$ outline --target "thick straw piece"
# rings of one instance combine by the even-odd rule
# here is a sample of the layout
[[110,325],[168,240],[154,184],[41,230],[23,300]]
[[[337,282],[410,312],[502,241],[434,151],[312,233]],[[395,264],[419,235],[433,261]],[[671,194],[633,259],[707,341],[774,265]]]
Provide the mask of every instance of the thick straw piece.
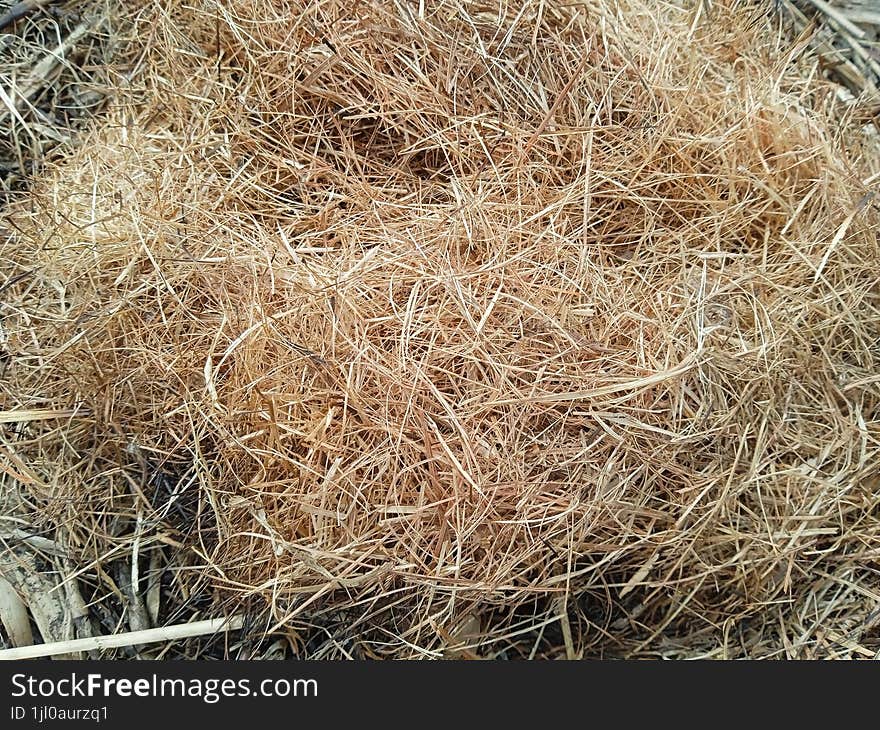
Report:
[[0,650],[0,660],[14,660],[42,658],[64,654],[70,654],[160,642],[173,641],[188,638],[215,634],[224,631],[234,631],[242,628],[244,621],[243,616],[235,616],[228,619],[211,619],[108,636],[101,636]]
[[77,411],[72,409],[16,409],[0,411],[0,424],[18,423],[69,418],[77,414]]

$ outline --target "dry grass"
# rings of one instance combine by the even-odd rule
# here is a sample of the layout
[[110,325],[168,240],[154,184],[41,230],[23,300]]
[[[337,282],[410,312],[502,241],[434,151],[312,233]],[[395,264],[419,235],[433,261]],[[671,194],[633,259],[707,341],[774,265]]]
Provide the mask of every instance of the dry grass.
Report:
[[116,64],[118,52],[132,40],[125,34],[126,22],[117,9],[115,0],[92,0],[62,3],[0,1],[0,205],[4,205],[26,188],[28,181],[59,146],[66,148],[91,116],[103,107],[109,94],[123,82]]
[[[20,524],[63,543],[93,613],[114,596],[132,606],[145,591],[148,615],[160,623],[210,584],[218,602],[248,605],[302,657],[873,656],[878,650],[880,341],[879,144],[857,101],[845,107],[801,45],[786,44],[763,6],[694,8],[646,1],[520,4],[335,2],[164,1],[135,16],[139,71],[116,112],[5,217],[8,236],[0,246],[4,355],[2,453]],[[43,416],[22,423],[22,409]]]
[[803,36],[816,54],[822,69],[854,94],[862,97],[864,110],[875,117],[880,114],[880,9],[875,0],[785,0],[776,0],[776,6],[794,34]]

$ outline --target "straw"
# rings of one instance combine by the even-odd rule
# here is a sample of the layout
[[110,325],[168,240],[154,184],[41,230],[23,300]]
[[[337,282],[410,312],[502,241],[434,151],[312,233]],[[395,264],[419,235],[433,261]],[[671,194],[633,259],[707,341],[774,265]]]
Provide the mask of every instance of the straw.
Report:
[[235,631],[241,629],[244,622],[242,617],[234,617],[229,619],[211,619],[179,625],[161,627],[132,632],[128,632],[110,636],[96,636],[44,644],[18,647],[11,649],[0,650],[0,661],[6,661],[41,658],[69,654],[160,642],[170,642],[193,637],[212,635],[224,631]]

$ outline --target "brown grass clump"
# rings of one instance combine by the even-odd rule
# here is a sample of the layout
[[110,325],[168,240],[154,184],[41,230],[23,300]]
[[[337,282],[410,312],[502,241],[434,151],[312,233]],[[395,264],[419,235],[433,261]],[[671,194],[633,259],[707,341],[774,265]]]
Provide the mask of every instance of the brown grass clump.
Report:
[[63,537],[96,604],[107,592],[103,566],[136,550],[174,547],[173,581],[184,598],[204,578],[226,602],[260,597],[271,610],[264,628],[282,630],[301,656],[423,657],[666,656],[861,656],[876,653],[880,518],[877,469],[880,428],[879,146],[873,128],[859,129],[802,47],[782,41],[764,7],[696,9],[644,1],[507,4],[166,0],[138,17],[143,49],[136,81],[106,124],[7,215],[3,260],[4,414],[32,411],[26,423],[4,425],[2,446],[23,492],[20,520]]

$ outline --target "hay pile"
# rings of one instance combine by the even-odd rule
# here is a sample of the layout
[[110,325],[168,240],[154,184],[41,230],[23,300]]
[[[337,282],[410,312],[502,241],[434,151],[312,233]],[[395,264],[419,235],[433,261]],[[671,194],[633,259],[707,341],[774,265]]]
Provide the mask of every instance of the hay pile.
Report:
[[326,657],[763,656],[873,655],[878,647],[880,336],[878,138],[817,74],[814,60],[781,38],[766,7],[665,5],[641,0],[512,4],[231,0],[164,1],[134,17],[142,43],[137,84],[79,150],[38,182],[29,200],[8,212],[1,246],[5,366],[2,448],[21,500],[16,518],[38,532],[63,536],[91,606],[108,598],[107,564],[171,545],[173,592],[183,600],[207,580],[228,609],[243,602],[288,637],[298,655]]

